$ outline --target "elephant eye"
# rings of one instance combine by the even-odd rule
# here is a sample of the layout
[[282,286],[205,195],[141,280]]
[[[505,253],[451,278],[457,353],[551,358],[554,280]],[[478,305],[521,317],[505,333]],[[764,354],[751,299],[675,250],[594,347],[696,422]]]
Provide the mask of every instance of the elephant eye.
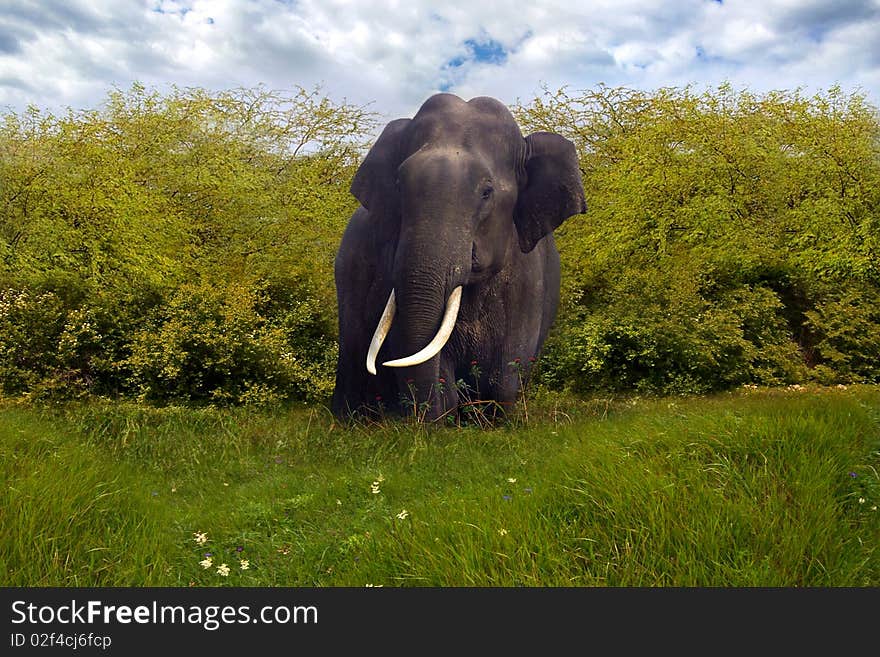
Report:
[[489,187],[484,188],[481,194],[481,198],[484,200],[488,200],[491,196],[494,190],[491,186],[487,186]]

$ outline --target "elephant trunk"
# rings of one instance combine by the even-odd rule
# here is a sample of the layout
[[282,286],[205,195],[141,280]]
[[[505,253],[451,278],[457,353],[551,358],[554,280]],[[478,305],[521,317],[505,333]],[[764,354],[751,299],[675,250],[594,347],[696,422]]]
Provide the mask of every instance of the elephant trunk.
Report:
[[[460,306],[463,292],[461,276],[462,267],[453,267],[444,257],[439,263],[435,260],[411,257],[411,251],[404,249],[398,252],[397,266],[393,279],[395,283],[374,333],[367,353],[366,366],[370,374],[375,374],[379,351],[393,324],[395,328],[394,358],[382,362],[383,366],[399,368],[413,367],[428,362],[437,356],[452,335]],[[427,249],[414,249],[418,253],[427,253]],[[425,242],[420,239],[419,246]]]
[[[446,302],[443,316],[439,327],[430,341],[423,347],[411,355],[384,362],[383,365],[389,367],[408,367],[421,364],[428,361],[439,353],[451,336],[459,311],[462,293],[462,286],[458,285],[452,292]],[[367,370],[372,374],[376,375],[376,357],[390,330],[397,310],[396,292],[392,289],[369,346],[366,361]]]
[[[424,363],[438,354],[451,336],[459,310],[462,292],[462,286],[458,285],[451,293],[446,303],[440,326],[431,341],[419,351],[409,356],[384,362],[383,365],[389,367],[408,367]],[[393,300],[394,291],[389,299],[390,304]]]

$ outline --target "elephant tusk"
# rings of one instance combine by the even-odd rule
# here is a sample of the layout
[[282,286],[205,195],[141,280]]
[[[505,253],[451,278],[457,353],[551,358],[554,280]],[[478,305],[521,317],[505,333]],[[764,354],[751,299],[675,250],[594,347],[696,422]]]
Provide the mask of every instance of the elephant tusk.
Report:
[[458,315],[463,287],[457,286],[452,292],[448,298],[444,315],[438,332],[428,345],[418,352],[408,357],[384,362],[383,365],[389,367],[407,367],[420,364],[434,357],[443,347],[451,336]]
[[381,347],[389,332],[396,309],[395,294],[393,288],[392,290],[371,341],[368,351],[366,362],[366,368],[370,374],[376,375],[376,358]]

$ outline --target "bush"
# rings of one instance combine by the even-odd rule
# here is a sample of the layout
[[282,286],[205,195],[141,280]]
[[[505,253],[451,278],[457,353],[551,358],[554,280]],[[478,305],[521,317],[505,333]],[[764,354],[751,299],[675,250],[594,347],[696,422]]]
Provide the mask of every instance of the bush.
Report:
[[[363,108],[332,102],[317,91],[171,89],[166,95],[135,84],[129,91],[112,91],[101,109],[56,116],[35,108],[0,116],[0,306],[0,389],[5,394],[38,396],[135,395],[154,402],[247,403],[287,398],[324,400],[332,390],[336,330],[332,260],[346,222],[357,205],[348,186],[377,118]],[[880,381],[880,117],[863,96],[834,89],[806,98],[798,91],[755,94],[726,85],[697,95],[690,89],[549,91],[513,111],[524,131],[549,130],[568,136],[578,149],[589,211],[556,230],[563,268],[560,312],[542,358],[540,377],[553,388],[701,392],[749,383],[780,384],[811,378],[829,382]]]
[[233,283],[223,287],[207,284],[182,286],[146,320],[145,326],[134,334],[127,366],[141,398],[155,402],[178,400],[215,404],[264,403],[289,398],[316,400],[326,398],[332,390],[332,366],[335,356],[335,341],[328,337],[328,320],[318,312],[319,304],[308,296],[292,306],[282,306],[268,294],[272,288],[264,283],[248,286]]
[[0,384],[4,393],[10,395],[19,395],[30,391],[41,382],[61,376],[61,359],[58,353],[58,342],[66,324],[67,310],[61,298],[52,292],[37,293],[27,290],[7,289],[0,292]]
[[783,305],[775,291],[760,285],[747,285],[716,293],[715,298],[703,298],[696,289],[697,281],[682,280],[679,269],[675,276],[658,281],[655,272],[633,274],[584,308],[574,310],[574,316],[563,315],[547,346],[540,379],[552,387],[584,391],[600,389],[622,390],[629,389],[660,393],[701,393],[747,383],[778,384],[800,380],[805,373],[797,346],[792,340]]
[[817,361],[816,376],[825,383],[880,383],[880,291],[868,287],[861,289],[849,287],[841,290],[825,299],[813,310],[807,312],[807,325],[818,337],[815,348]]
[[[577,92],[548,90],[513,111],[526,132],[545,129],[565,135],[577,145],[589,211],[584,217],[571,218],[557,230],[564,282],[560,316],[547,344],[542,373],[550,385],[578,390],[635,388],[663,392],[701,392],[746,383],[779,384],[803,379],[876,381],[878,375],[877,298],[880,270],[880,117],[864,96],[834,88],[811,97],[784,91],[758,95],[726,85],[697,95],[690,88],[668,88],[653,92],[605,87]],[[828,290],[848,290],[847,295],[828,296]]]
[[[335,347],[335,302],[333,298],[333,255],[345,223],[357,204],[347,187],[374,123],[374,115],[361,107],[331,101],[316,90],[269,91],[260,87],[216,92],[195,88],[160,93],[135,83],[129,91],[113,90],[99,109],[55,115],[37,108],[0,114],[0,202],[5,210],[0,226],[0,290],[6,289],[0,325],[0,387],[5,394],[59,397],[85,393],[135,395],[160,402],[179,400],[243,403],[280,398],[317,399],[328,395]],[[292,280],[279,279],[281,270]]]

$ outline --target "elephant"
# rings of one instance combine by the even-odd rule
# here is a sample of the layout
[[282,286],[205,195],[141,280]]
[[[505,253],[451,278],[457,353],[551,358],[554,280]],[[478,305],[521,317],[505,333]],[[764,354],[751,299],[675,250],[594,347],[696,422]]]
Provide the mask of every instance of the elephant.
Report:
[[395,119],[386,125],[354,174],[349,190],[359,203],[344,231],[334,263],[338,307],[339,349],[331,411],[339,418],[387,411],[414,412],[424,422],[460,414],[461,406],[478,398],[503,409],[515,406],[556,315],[560,290],[560,260],[552,232],[567,218],[587,211],[575,144],[558,134],[538,131],[525,137],[506,105],[485,95],[467,101],[449,92],[429,96],[412,118]]

